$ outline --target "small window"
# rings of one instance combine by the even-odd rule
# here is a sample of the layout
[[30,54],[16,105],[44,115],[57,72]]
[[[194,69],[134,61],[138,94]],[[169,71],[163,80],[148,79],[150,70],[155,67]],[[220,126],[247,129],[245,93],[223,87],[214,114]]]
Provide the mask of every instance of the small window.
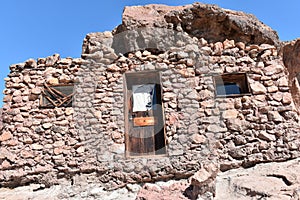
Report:
[[45,84],[44,86],[44,90],[42,92],[41,100],[40,104],[42,108],[46,108],[63,107],[71,107],[72,105],[72,101],[74,94],[74,85],[60,85],[50,86]]
[[124,86],[125,102],[125,142],[126,156],[128,156],[166,155],[166,145],[165,126],[162,99],[161,79],[159,71],[149,71],[147,72],[129,72],[124,74],[125,80]]
[[237,74],[226,74],[219,76],[215,76],[214,78],[215,88],[215,92],[217,97],[230,97],[237,96],[246,95],[250,94],[249,88],[247,80],[247,77],[245,73],[241,73]]

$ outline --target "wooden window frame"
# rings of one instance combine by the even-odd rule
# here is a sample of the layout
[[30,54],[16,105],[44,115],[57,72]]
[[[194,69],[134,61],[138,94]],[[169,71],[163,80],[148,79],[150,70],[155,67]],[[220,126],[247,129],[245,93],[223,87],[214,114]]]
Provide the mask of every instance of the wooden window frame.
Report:
[[[129,158],[144,157],[155,157],[153,158],[163,157],[167,156],[167,138],[165,130],[165,120],[163,102],[162,97],[163,93],[162,95],[161,73],[160,71],[152,70],[150,71],[134,72],[130,72],[124,73],[123,77],[124,99],[124,106],[125,128],[125,157],[129,159]],[[131,105],[132,103],[129,99],[130,96],[132,96],[132,92],[129,88],[128,90],[128,85],[129,79],[135,79],[135,77],[140,76],[147,76],[147,77],[151,76],[151,75],[160,77],[158,78],[158,83],[154,83],[159,85],[160,89],[161,105],[162,118],[161,119],[163,123],[163,132],[158,134],[162,134],[164,135],[160,136],[164,138],[163,144],[164,142],[164,153],[154,154],[158,152],[154,151],[150,153],[144,153],[137,155],[131,155],[130,149],[129,132],[129,126],[130,120],[129,118]],[[146,119],[150,121],[149,122],[146,126],[155,124],[154,123],[153,121],[154,119],[150,117],[146,117]],[[142,84],[146,84],[148,83],[137,82],[136,86],[137,85]],[[138,122],[141,123],[141,127],[135,127],[138,128],[142,128],[143,126],[143,122]],[[154,146],[154,149],[156,149],[156,146]]]
[[[251,95],[250,87],[248,79],[247,73],[226,73],[219,75],[215,75],[213,76],[213,80],[215,91],[215,97],[220,98],[227,98],[236,97],[247,96]],[[217,88],[218,84],[218,79],[222,79],[222,83],[234,83],[238,85],[241,89],[241,93],[239,94],[218,94]]]
[[[43,87],[42,93],[40,96],[40,108],[46,108],[65,107],[72,107],[73,98],[75,93],[74,90],[74,84],[60,84],[50,85],[44,84]],[[72,93],[68,94],[63,93],[60,89],[54,87],[72,87]],[[58,97],[55,99],[49,97],[49,93],[53,96]]]

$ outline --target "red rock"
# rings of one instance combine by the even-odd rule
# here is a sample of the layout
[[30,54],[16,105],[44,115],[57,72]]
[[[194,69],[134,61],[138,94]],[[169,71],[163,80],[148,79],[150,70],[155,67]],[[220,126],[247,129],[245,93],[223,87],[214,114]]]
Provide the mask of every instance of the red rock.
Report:
[[144,185],[142,189],[139,192],[136,198],[138,200],[142,200],[140,199],[147,200],[186,200],[191,199],[184,195],[185,191],[188,187],[189,185],[187,181],[170,181],[168,182],[162,183],[162,186],[160,186],[153,184],[148,183]]
[[[237,42],[241,42],[253,44],[261,44],[265,43],[270,44],[279,44],[279,38],[276,32],[258,20],[255,16],[235,11],[223,9],[215,5],[211,5],[199,3],[193,3],[195,4],[184,6],[175,6],[155,5],[155,4],[143,6],[135,6],[125,7],[122,18],[122,25],[119,26],[116,33],[143,27],[156,27],[167,28],[171,23],[174,27],[181,26],[188,33],[192,36],[199,38],[205,38],[210,41],[216,42],[226,40],[224,39],[234,40]],[[229,30],[234,30],[234,34],[233,32]]]
[[9,131],[4,131],[0,136],[0,142],[2,142],[10,139],[14,137],[13,136]]

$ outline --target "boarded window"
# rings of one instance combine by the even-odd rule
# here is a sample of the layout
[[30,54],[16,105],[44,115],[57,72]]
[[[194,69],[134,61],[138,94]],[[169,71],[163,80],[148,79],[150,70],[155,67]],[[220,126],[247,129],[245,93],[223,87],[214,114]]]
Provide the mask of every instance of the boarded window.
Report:
[[160,73],[156,71],[147,72],[127,73],[125,75],[125,82],[124,86],[125,92],[125,116],[126,156],[160,155],[162,154],[166,154],[166,140],[165,133],[164,116],[162,102],[162,93],[160,79]]
[[44,86],[44,90],[42,92],[41,101],[40,105],[44,108],[64,107],[71,107],[72,105],[72,101],[74,94],[74,85],[60,85],[50,86],[45,84]]
[[246,74],[244,73],[240,73],[236,74],[226,74],[219,76],[214,76],[215,92],[217,97],[229,97],[245,95],[250,94],[249,87]]

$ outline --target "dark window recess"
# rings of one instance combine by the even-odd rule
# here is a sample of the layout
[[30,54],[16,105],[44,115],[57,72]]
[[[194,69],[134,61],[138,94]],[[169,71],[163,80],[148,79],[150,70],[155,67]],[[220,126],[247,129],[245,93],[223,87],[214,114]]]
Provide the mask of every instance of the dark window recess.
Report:
[[215,76],[214,78],[215,88],[216,88],[215,92],[217,97],[226,97],[239,96],[247,94],[250,94],[247,78],[247,77],[245,73],[241,73],[237,74],[226,74],[219,76]]
[[124,83],[125,90],[125,118],[126,156],[134,156],[157,155],[166,154],[166,144],[164,116],[162,104],[162,92],[160,80],[160,73],[155,71],[151,72],[125,73],[125,85]]
[[74,85],[60,85],[50,86],[45,84],[44,86],[44,90],[42,92],[41,100],[40,104],[42,108],[46,108],[63,107],[71,107],[74,94]]

